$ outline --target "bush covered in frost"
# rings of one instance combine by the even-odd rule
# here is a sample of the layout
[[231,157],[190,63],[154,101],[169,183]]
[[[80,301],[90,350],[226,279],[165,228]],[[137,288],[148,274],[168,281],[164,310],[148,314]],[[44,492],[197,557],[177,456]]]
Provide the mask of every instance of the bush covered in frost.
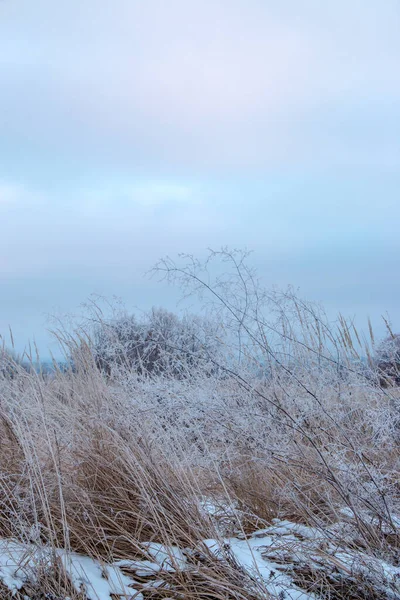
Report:
[[209,319],[188,315],[181,317],[162,308],[153,308],[151,312],[139,319],[135,315],[123,314],[112,320],[100,322],[94,330],[93,354],[98,367],[108,375],[119,368],[127,368],[141,375],[167,375],[177,378],[187,377],[201,364],[203,371],[212,374],[216,374],[218,357],[221,345],[218,340],[218,326]]
[[400,385],[400,334],[392,334],[381,342],[376,349],[375,358],[375,362],[380,376],[381,384],[386,386],[389,385]]

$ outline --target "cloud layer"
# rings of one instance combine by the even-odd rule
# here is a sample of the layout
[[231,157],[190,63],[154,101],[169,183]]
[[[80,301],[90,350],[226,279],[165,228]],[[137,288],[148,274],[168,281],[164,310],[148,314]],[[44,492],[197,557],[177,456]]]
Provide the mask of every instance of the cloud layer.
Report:
[[[0,241],[0,289],[3,298],[0,332],[10,324],[19,328],[19,336],[38,334],[45,313],[57,306],[68,311],[91,292],[122,294],[130,304],[148,305],[153,288],[138,275],[161,255],[227,244],[257,249],[257,262],[268,283],[292,283],[336,309],[375,314],[391,308],[400,319],[392,297],[400,291],[393,280],[398,244],[400,161],[400,10],[397,0],[378,4],[372,0],[326,2],[285,0],[145,0],[72,0],[66,4],[43,0],[4,0],[0,5],[0,220],[3,226]],[[169,294],[165,289],[152,302],[162,304]]]
[[105,0],[74,0],[62,6],[49,0],[2,2],[0,9],[0,72],[2,80],[1,129],[7,139],[24,145],[24,154],[37,152],[77,169],[91,155],[92,159],[138,170],[229,170],[239,168],[251,171],[280,166],[304,167],[329,162],[340,167],[374,165],[393,167],[398,159],[400,82],[399,69],[399,4],[389,0],[379,7],[372,0],[351,3],[340,1],[331,6],[315,1],[302,2],[301,11],[297,2],[182,0],[117,1],[111,8]]

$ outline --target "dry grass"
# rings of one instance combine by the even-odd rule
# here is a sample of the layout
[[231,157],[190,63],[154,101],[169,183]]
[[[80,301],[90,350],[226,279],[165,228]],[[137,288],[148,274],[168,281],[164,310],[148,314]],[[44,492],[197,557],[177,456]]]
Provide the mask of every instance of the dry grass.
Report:
[[[149,557],[142,543],[151,541],[192,550],[189,569],[163,574],[164,584],[159,589],[147,588],[144,595],[150,598],[269,598],[268,590],[237,565],[227,550],[223,561],[208,552],[202,540],[236,534],[243,537],[279,518],[312,526],[339,551],[360,552],[395,565],[400,561],[399,388],[382,389],[371,371],[367,376],[355,359],[360,338],[343,319],[334,335],[320,314],[290,295],[269,298],[279,315],[271,326],[259,316],[259,297],[227,294],[222,307],[231,316],[224,322],[227,330],[240,323],[240,363],[233,363],[231,356],[212,375],[199,364],[191,369],[191,377],[178,380],[165,374],[154,377],[140,376],[130,368],[100,373],[92,356],[90,333],[81,330],[60,340],[69,355],[74,357],[74,368],[46,376],[14,366],[12,378],[5,374],[0,378],[0,536],[79,552],[108,561]],[[369,578],[335,569],[327,560],[326,570],[296,565],[293,572],[299,587],[313,591],[317,598],[352,599],[378,598],[382,593]],[[54,569],[54,582],[43,584],[57,600],[66,596],[58,569]],[[204,498],[218,507],[213,517],[204,510]],[[279,352],[272,353],[269,335],[277,336]],[[252,274],[241,271],[248,295]],[[260,368],[268,370],[268,377],[260,377]]]
[[[86,365],[84,372],[59,374],[55,378],[41,378],[34,374],[25,377],[22,385],[17,379],[1,381],[2,419],[2,444],[0,448],[0,486],[2,501],[0,515],[1,537],[65,548],[110,562],[120,559],[150,558],[140,542],[157,541],[169,546],[196,548],[204,539],[217,536],[214,525],[201,509],[199,499],[204,492],[195,470],[181,462],[177,446],[174,455],[158,444],[156,434],[137,422],[137,410],[131,411],[129,417],[120,418],[121,400],[112,388],[107,386],[96,369],[90,372]],[[165,589],[146,589],[146,597],[203,598],[256,598],[258,593],[249,591],[249,586],[258,588],[241,570],[213,558],[204,547],[201,567],[189,572],[164,573]],[[32,598],[65,598],[68,594],[61,585],[59,572],[54,568],[54,580],[45,581],[43,574],[35,586],[22,592]],[[203,474],[203,481],[210,485],[211,478]]]
[[[397,527],[391,527],[385,506],[390,502],[390,515],[395,513],[398,494],[398,453],[387,431],[379,443],[373,441],[378,432],[369,412],[383,410],[361,387],[353,393],[354,413],[341,424],[342,405],[325,437],[320,432],[325,430],[324,414],[308,416],[303,434],[272,417],[253,401],[253,415],[249,411],[255,392],[239,394],[235,381],[213,382],[216,405],[209,403],[206,381],[202,389],[203,405],[193,396],[194,407],[184,395],[197,392],[185,383],[177,407],[173,399],[162,405],[154,399],[160,395],[160,381],[135,381],[135,397],[116,381],[105,380],[94,366],[86,363],[84,369],[45,377],[24,373],[23,379],[1,380],[1,505],[0,518],[1,536],[61,547],[107,560],[149,558],[141,542],[152,541],[184,548],[198,548],[203,539],[220,536],[219,532],[247,534],[268,525],[276,516],[322,528],[341,521],[340,508],[352,507],[356,516],[351,535],[337,534],[337,547],[350,547],[387,558],[396,556],[400,545]],[[206,598],[243,598],[268,596],[233,562],[217,560],[206,552],[193,570],[165,574],[166,588],[146,590],[147,597]],[[297,583],[307,589],[318,589],[319,598],[374,598],[368,591],[371,582],[345,582],[322,572],[306,571],[303,565],[294,573]],[[202,511],[200,500],[207,496],[225,508],[213,519]],[[42,584],[57,600],[66,596],[57,575],[53,581]],[[328,389],[331,415],[336,411],[334,391]],[[318,421],[318,435],[310,439]],[[39,592],[31,591],[31,598],[40,598]],[[273,393],[265,387],[262,395]],[[236,410],[240,398],[241,411]]]

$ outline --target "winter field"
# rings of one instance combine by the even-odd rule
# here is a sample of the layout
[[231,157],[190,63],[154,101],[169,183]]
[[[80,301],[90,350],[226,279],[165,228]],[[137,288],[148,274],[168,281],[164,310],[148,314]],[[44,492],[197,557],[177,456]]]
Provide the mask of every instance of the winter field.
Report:
[[[399,482],[400,389],[396,372],[400,351],[389,323],[386,342],[375,339],[372,329],[364,336],[347,319],[328,320],[322,308],[302,300],[292,291],[264,291],[250,267],[246,253],[223,251],[211,254],[206,264],[184,256],[177,264],[167,259],[158,264],[153,274],[181,287],[184,297],[201,298],[201,316],[177,316],[160,309],[136,319],[117,309],[111,316],[97,302],[89,306],[84,319],[55,325],[55,333],[64,352],[66,362],[49,373],[28,367],[4,348],[0,372],[0,598],[21,600],[238,599],[321,600],[400,599],[400,505]],[[23,361],[37,361],[33,353]]]

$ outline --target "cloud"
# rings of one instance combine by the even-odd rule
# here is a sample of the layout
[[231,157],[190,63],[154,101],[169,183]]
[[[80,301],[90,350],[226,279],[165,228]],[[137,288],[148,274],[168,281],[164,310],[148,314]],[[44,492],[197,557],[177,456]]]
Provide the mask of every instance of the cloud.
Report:
[[[397,106],[400,100],[400,81],[397,76],[400,46],[396,24],[400,19],[394,0],[389,0],[378,10],[371,0],[350,6],[343,0],[330,5],[310,0],[300,6],[294,1],[228,0],[182,0],[134,2],[118,0],[111,11],[106,0],[71,1],[65,6],[45,0],[33,3],[23,0],[19,3],[3,3],[0,10],[0,78],[3,82],[0,121],[5,142],[12,148],[13,139],[25,144],[26,152],[34,153],[29,140],[35,139],[35,152],[76,170],[83,163],[100,163],[147,172],[169,170],[203,173],[212,170],[228,172],[240,168],[250,171],[281,167],[321,168],[324,162],[341,167],[373,164],[392,167],[398,156]],[[367,136],[372,127],[382,127],[386,137]],[[358,130],[347,127],[354,113],[359,115]]]
[[[167,0],[69,0],[0,1],[0,213],[2,224],[0,240],[0,283],[3,300],[2,323],[17,322],[25,305],[22,333],[57,301],[67,311],[92,291],[121,294],[132,304],[150,303],[150,293],[140,275],[160,256],[185,251],[199,254],[207,247],[226,245],[257,249],[260,268],[269,283],[304,285],[305,294],[342,307],[341,298],[351,310],[360,304],[360,292],[352,285],[354,271],[366,303],[392,308],[396,294],[385,280],[393,280],[393,256],[398,256],[400,88],[398,69],[400,54],[398,0],[362,0],[327,2],[316,0]],[[168,293],[151,289],[162,304]],[[379,281],[382,289],[377,291],[372,281]]]
[[161,206],[165,204],[172,204],[193,203],[195,200],[194,190],[188,185],[155,179],[147,181],[129,181],[121,184],[121,182],[109,182],[102,186],[102,190],[88,190],[89,198],[88,202],[96,208],[113,203],[117,197],[123,206],[128,207],[154,207]]

